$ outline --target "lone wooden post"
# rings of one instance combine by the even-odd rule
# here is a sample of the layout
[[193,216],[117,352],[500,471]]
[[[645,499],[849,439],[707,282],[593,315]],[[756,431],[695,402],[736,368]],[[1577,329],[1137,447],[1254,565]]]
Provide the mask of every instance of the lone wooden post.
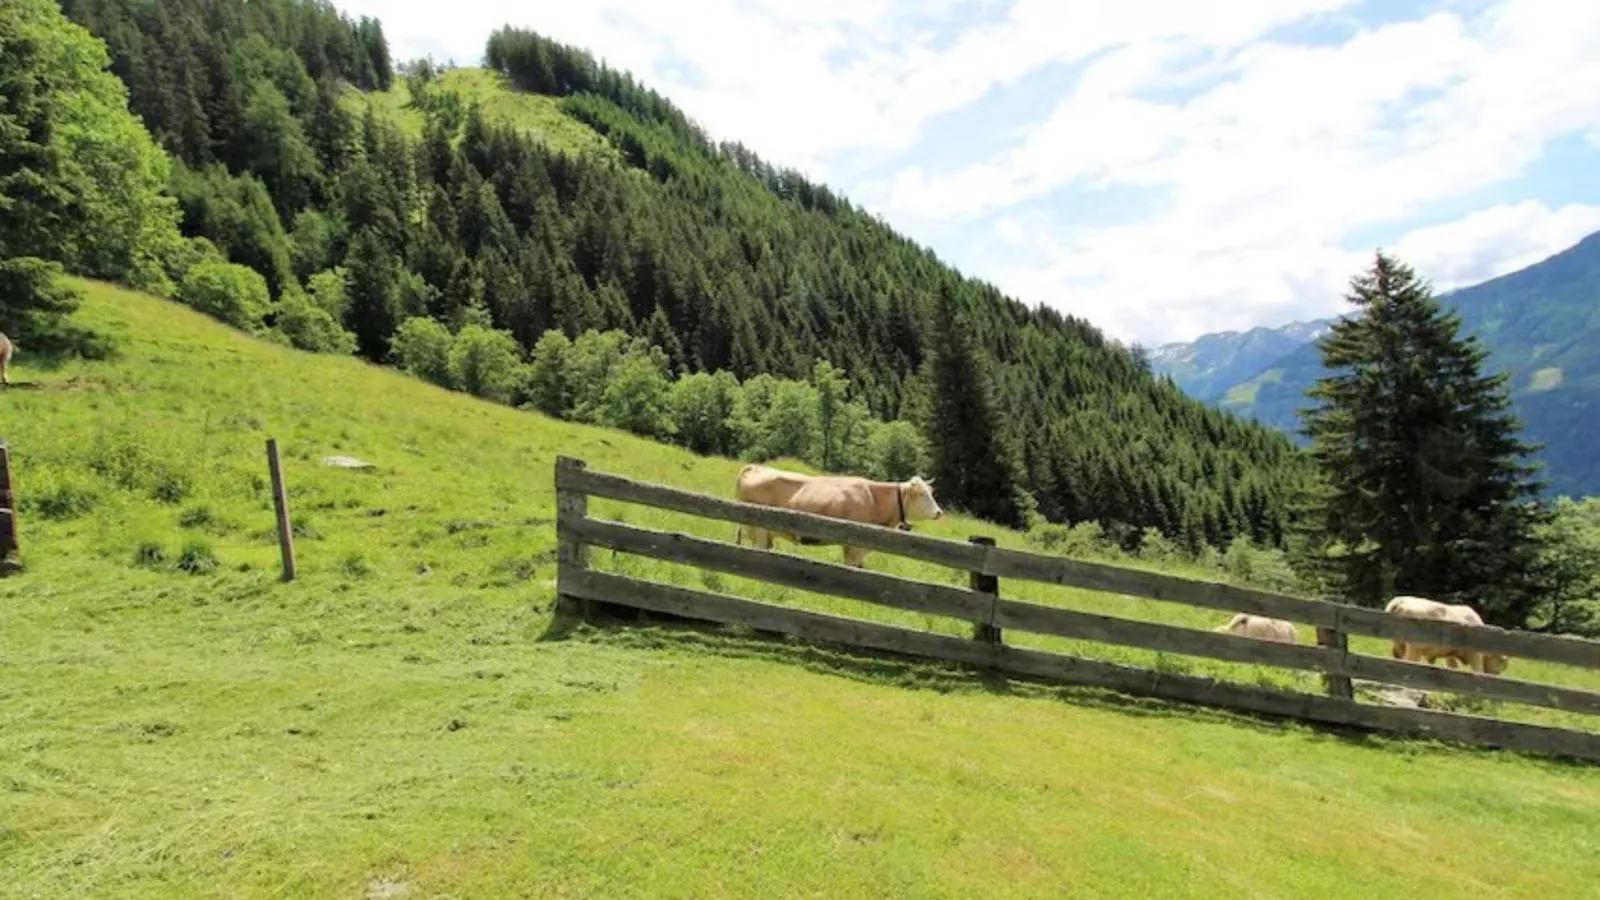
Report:
[[[1317,627],[1317,641],[1320,646],[1334,650],[1339,654],[1341,665],[1348,652],[1348,635],[1340,628],[1342,615],[1340,610],[1335,610],[1335,628]],[[1331,674],[1324,674],[1324,680],[1328,694],[1332,697],[1347,700],[1353,700],[1354,696],[1352,681],[1347,675]]]
[[19,557],[20,551],[15,510],[16,506],[13,494],[10,467],[9,448],[4,440],[0,438],[0,577],[18,572],[23,568]]
[[283,571],[283,581],[292,581],[296,575],[296,566],[285,482],[283,477],[278,445],[275,438],[269,438],[266,443],[267,456],[272,485]]
[[[993,599],[998,599],[998,577],[973,570],[969,575],[969,583],[971,590],[989,595]],[[1001,628],[991,623],[978,623],[975,627],[974,640],[998,645],[1002,643]],[[970,543],[984,547],[993,547],[997,544],[992,537],[974,536],[969,538]],[[992,621],[994,606],[991,602],[991,619]]]
[[559,486],[562,472],[580,472],[588,467],[584,460],[559,455],[556,461],[557,487],[556,498],[558,537],[558,605],[568,613],[576,612],[585,620],[592,618],[593,606],[588,600],[576,601],[569,595],[561,591],[561,582],[569,575],[588,569],[588,545],[572,538],[568,528],[572,523],[587,517],[587,494],[565,489]]

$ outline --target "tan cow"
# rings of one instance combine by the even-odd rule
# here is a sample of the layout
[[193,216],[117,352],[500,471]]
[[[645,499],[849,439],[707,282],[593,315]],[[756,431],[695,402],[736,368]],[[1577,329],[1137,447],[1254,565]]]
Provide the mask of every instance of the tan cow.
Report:
[[[1393,658],[1414,662],[1425,660],[1432,665],[1442,656],[1453,669],[1459,663],[1477,672],[1497,675],[1505,671],[1509,658],[1503,654],[1465,650],[1448,646],[1411,643],[1395,639],[1392,643]],[[1392,598],[1384,609],[1386,613],[1410,618],[1472,626],[1484,626],[1481,616],[1470,606],[1461,604],[1447,604],[1425,598],[1403,595]]]
[[5,334],[0,333],[0,386],[9,386],[8,368],[15,349],[12,343]]
[[[825,516],[887,527],[908,529],[911,521],[943,518],[943,513],[933,496],[932,483],[916,476],[905,482],[882,482],[854,476],[808,475],[752,463],[741,470],[736,481],[736,496],[742,502],[785,508]],[[742,544],[747,530],[753,545],[761,549],[772,549],[774,538],[782,538],[802,545],[821,545],[835,542],[740,525],[735,540]],[[845,561],[854,567],[864,567],[866,549],[844,545],[843,550]]]
[[1298,637],[1294,625],[1289,622],[1257,615],[1238,613],[1227,624],[1216,627],[1212,631],[1266,640],[1288,643],[1298,643]]

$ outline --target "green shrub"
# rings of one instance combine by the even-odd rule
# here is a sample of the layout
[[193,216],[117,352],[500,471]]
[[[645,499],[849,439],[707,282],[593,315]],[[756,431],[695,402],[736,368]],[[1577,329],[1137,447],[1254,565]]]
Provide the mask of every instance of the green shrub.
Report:
[[260,274],[245,266],[208,260],[194,265],[184,278],[177,297],[181,302],[237,328],[253,331],[259,328],[271,304],[267,282]]
[[58,476],[47,479],[19,497],[18,501],[21,512],[37,516],[42,519],[63,521],[77,518],[87,514],[96,508],[102,501],[99,492],[89,485],[76,478]]
[[299,289],[295,288],[286,291],[277,308],[275,325],[292,346],[306,351],[342,355],[352,355],[357,347],[354,335],[344,329],[333,315]]
[[197,575],[213,573],[219,566],[219,561],[210,542],[200,539],[190,539],[184,545],[175,565],[178,570]]
[[165,565],[167,561],[167,554],[163,545],[159,541],[147,540],[141,542],[137,545],[133,554],[133,566],[144,568],[159,568]]
[[419,316],[406,319],[399,327],[391,344],[391,356],[402,369],[420,378],[444,387],[453,387],[449,364],[453,336],[440,322],[427,317]]
[[1300,580],[1288,562],[1286,556],[1281,550],[1256,547],[1247,538],[1240,536],[1232,541],[1223,557],[1223,569],[1234,581],[1269,591],[1292,592],[1300,591]]

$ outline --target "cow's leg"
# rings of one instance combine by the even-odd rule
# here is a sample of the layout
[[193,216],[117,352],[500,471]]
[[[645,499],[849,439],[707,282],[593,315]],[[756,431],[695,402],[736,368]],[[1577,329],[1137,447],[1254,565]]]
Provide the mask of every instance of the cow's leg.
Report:
[[1405,659],[1407,651],[1407,645],[1401,641],[1392,641],[1391,648],[1391,654],[1394,659]]
[[866,553],[866,549],[845,545],[843,549],[845,561],[848,565],[859,568],[865,568],[864,561]]

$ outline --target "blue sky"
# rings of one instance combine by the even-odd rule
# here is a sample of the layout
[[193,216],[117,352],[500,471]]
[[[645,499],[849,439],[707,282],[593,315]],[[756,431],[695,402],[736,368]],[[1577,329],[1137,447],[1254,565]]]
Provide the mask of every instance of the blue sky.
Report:
[[1281,0],[1065,2],[1061,0],[600,0],[560,3],[490,0],[335,0],[347,12],[380,16],[398,58],[427,54],[474,66],[491,29],[510,22],[586,48],[668,95],[719,139],[738,139],[775,164],[794,166],[879,214],[967,274],[991,281],[1016,298],[1082,316],[1120,339],[1150,344],[1339,313],[1341,291],[1378,245],[1400,254],[1443,290],[1526,267],[1600,227],[1600,4],[1550,0]]

